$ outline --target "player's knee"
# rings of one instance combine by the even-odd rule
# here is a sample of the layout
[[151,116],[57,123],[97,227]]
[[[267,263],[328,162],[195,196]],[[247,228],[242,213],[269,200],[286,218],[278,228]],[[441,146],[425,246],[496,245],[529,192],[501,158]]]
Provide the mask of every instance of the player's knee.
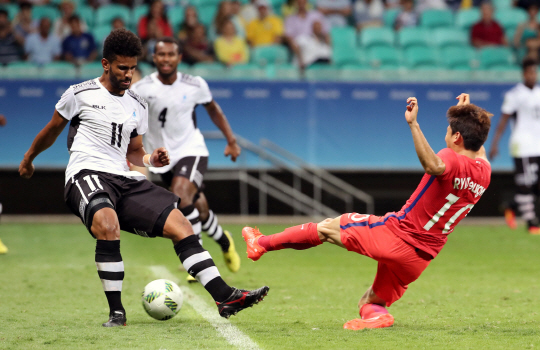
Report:
[[175,209],[169,215],[166,221],[164,226],[163,237],[170,239],[175,243],[176,243],[190,235],[194,235],[192,225],[179,210]]
[[100,216],[98,211],[94,217],[91,228],[92,233],[97,239],[102,240],[116,240],[120,239],[120,229],[118,221],[110,217],[101,215]]

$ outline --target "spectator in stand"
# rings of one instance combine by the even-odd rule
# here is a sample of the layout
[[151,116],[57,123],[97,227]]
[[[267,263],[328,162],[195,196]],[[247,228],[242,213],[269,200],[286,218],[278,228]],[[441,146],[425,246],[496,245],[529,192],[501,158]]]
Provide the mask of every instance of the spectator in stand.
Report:
[[15,37],[11,28],[11,24],[9,20],[8,13],[6,10],[0,9],[0,65],[5,65],[12,62],[20,60],[21,48]]
[[24,49],[29,61],[38,65],[45,65],[51,62],[59,59],[62,52],[61,49],[61,43],[58,37],[53,32],[51,35],[51,22],[49,18],[44,17],[40,19],[38,31],[39,32],[30,34],[25,41]]
[[384,4],[382,0],[356,0],[354,7],[354,14],[357,30],[360,31],[364,28],[369,27],[374,27],[382,26],[383,22]]
[[513,44],[515,48],[521,48],[525,46],[530,50],[535,48],[538,49],[537,45],[540,25],[538,21],[537,17],[539,10],[538,5],[533,4],[527,9],[528,15],[528,20],[518,26],[513,39]]
[[343,27],[347,25],[348,18],[352,12],[352,5],[351,0],[317,0],[317,9],[325,16],[330,27]]
[[283,21],[277,16],[269,14],[269,5],[268,0],[257,0],[258,17],[249,23],[246,30],[248,43],[253,47],[263,45],[282,44],[284,29]]
[[493,8],[491,3],[485,2],[481,5],[481,20],[472,27],[471,34],[471,44],[477,48],[493,45],[507,45],[507,41],[505,37],[503,28],[493,19]]
[[321,23],[323,32],[328,34],[329,27],[324,16],[318,10],[307,10],[307,0],[297,0],[298,12],[294,15],[288,17],[285,22],[285,34],[288,42],[294,41],[298,36],[306,34],[313,34],[313,23],[317,21]]
[[[75,4],[70,0],[63,0],[59,6],[62,16],[56,20],[53,26],[53,31],[60,39],[64,39],[71,34],[71,26],[69,22],[70,18],[74,15],[75,8]],[[79,18],[80,22],[81,28],[83,32],[88,32],[88,27],[83,19]]]
[[[288,0],[282,4],[281,9],[281,13],[284,18],[286,18],[297,13],[298,9],[297,0]],[[307,10],[309,11],[313,9],[313,7],[309,2],[306,6]]]
[[29,2],[21,2],[19,5],[19,11],[15,18],[13,22],[14,33],[17,39],[22,46],[26,38],[29,34],[34,33],[37,29],[37,23],[32,18],[32,4]]
[[116,29],[125,28],[125,24],[122,18],[121,17],[117,17],[113,19],[111,23],[112,29],[112,30]]
[[237,35],[235,27],[232,21],[228,20],[222,24],[222,28],[220,30],[221,35],[214,41],[214,48],[216,55],[220,62],[221,62],[228,66],[239,64],[246,64],[249,60],[249,49],[245,39]]
[[244,24],[245,23],[250,23],[253,19],[257,18],[257,10],[256,1],[258,0],[250,0],[249,2],[242,6],[241,10],[240,11],[240,17]]
[[209,29],[208,37],[210,41],[214,41],[220,33],[219,30],[223,28],[223,24],[227,21],[232,21],[235,27],[237,35],[245,39],[245,30],[240,17],[233,15],[233,9],[232,5],[230,1],[226,0],[220,2],[217,13]]
[[415,5],[418,12],[421,13],[427,10],[439,10],[448,9],[448,6],[445,0],[417,0]]
[[298,65],[303,69],[313,64],[327,64],[331,63],[332,51],[329,35],[323,31],[323,27],[320,21],[315,21],[313,24],[313,29],[311,34],[304,34],[299,36],[296,40],[297,45],[299,49],[295,58]]
[[187,64],[192,65],[196,63],[209,63],[214,62],[214,58],[212,46],[209,42],[207,38],[204,25],[198,23],[194,29],[188,32],[188,36],[184,43],[184,51],[182,61]]
[[187,38],[189,32],[193,30],[196,26],[201,24],[198,18],[198,14],[196,8],[193,6],[189,6],[185,9],[184,16],[184,21],[180,24],[180,29],[177,36],[180,42],[184,42]]
[[169,23],[166,15],[165,8],[161,0],[153,0],[150,6],[149,12],[147,16],[142,17],[139,21],[138,26],[138,35],[141,39],[144,44],[147,41],[151,38],[158,38],[168,36],[173,36],[172,29]]
[[413,27],[418,25],[419,21],[419,16],[418,12],[414,9],[414,0],[401,0],[401,11],[398,15],[395,20],[394,25],[395,30],[399,30],[403,27]]
[[81,65],[87,62],[96,60],[97,55],[97,51],[95,42],[93,37],[91,34],[83,32],[80,20],[77,15],[72,15],[69,20],[69,22],[71,29],[71,34],[63,41],[62,48],[63,59],[76,65]]

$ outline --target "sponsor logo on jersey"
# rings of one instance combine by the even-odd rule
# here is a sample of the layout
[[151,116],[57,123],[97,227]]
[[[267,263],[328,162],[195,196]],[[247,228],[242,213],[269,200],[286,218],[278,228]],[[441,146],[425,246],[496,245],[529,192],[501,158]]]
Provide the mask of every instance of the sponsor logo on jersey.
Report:
[[181,171],[180,169],[180,174],[186,174],[187,171],[187,167],[186,166],[182,166]]
[[475,196],[475,197],[482,196],[486,189],[482,186],[472,181],[470,177],[466,177],[468,178],[455,178],[454,181],[454,189],[463,190],[468,190],[472,192]]
[[103,110],[107,109],[106,108],[106,106],[92,105],[92,108]]

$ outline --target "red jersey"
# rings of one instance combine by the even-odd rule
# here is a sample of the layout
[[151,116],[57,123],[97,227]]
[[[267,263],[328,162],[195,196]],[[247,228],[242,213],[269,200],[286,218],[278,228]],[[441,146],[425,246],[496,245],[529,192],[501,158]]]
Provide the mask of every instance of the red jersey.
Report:
[[447,235],[451,233],[456,225],[466,216],[481,197],[489,185],[491,176],[491,167],[489,163],[479,158],[474,159],[458,154],[447,147],[437,154],[445,164],[445,172],[439,176],[425,174],[416,190],[399,212],[388,213],[379,224],[385,224],[398,236],[406,242],[434,257],[440,252],[447,240]]

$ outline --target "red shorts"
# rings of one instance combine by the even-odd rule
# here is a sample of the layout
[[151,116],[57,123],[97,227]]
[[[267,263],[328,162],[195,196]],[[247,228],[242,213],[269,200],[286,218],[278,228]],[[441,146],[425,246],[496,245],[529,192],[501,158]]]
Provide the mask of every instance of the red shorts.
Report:
[[409,284],[416,280],[429,264],[431,260],[431,256],[407,243],[397,236],[384,224],[384,217],[352,213],[342,215],[340,219],[341,233],[341,240],[347,249],[369,257],[379,262],[377,272],[372,288],[376,295],[386,301],[386,305],[389,306],[402,297]]

